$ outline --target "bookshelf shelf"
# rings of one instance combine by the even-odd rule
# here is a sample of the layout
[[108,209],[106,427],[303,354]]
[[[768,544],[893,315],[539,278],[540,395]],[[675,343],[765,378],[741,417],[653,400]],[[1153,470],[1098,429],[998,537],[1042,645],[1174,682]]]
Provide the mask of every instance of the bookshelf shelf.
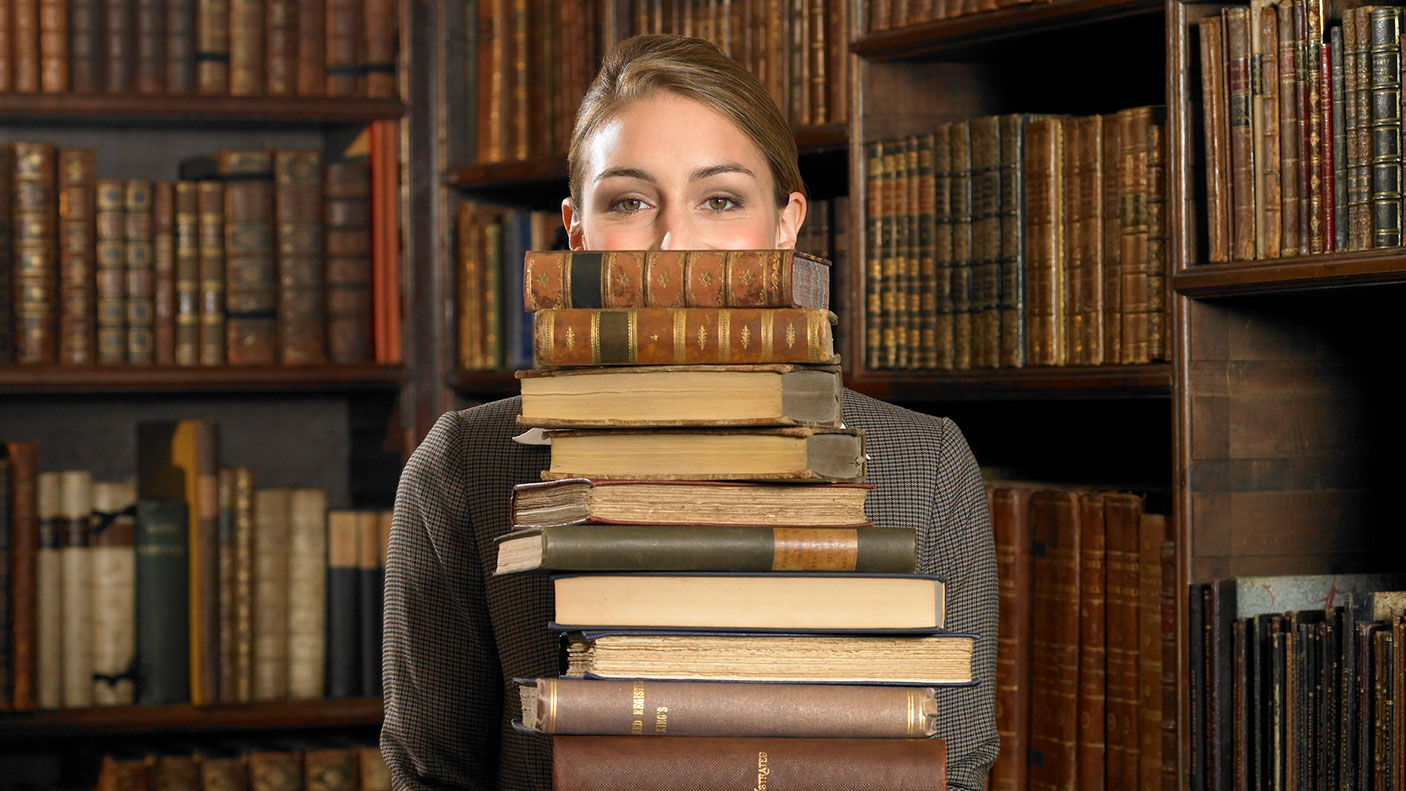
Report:
[[1310,291],[1379,284],[1406,283],[1406,256],[1400,248],[1382,249],[1322,255],[1302,256],[1262,261],[1196,265],[1175,274],[1171,281],[1176,291],[1189,297],[1206,298],[1251,294],[1282,293],[1297,291]]
[[101,708],[48,710],[18,713],[6,712],[0,715],[0,740],[106,736],[119,731],[125,735],[188,732],[214,732],[247,730],[307,728],[332,728],[379,725],[382,715],[382,701],[377,698],[272,702],[204,707],[185,705],[129,706]]
[[1054,0],[930,22],[861,35],[851,45],[851,51],[871,61],[893,61],[973,54],[978,45],[1002,40],[1023,38],[1084,24],[1162,12],[1165,5],[1157,0]]
[[855,390],[880,399],[911,403],[916,402],[1018,400],[1168,398],[1171,392],[1172,371],[1169,363],[1158,364],[1078,367],[1037,367],[953,372],[943,371],[862,371],[846,377],[846,384]]
[[46,366],[0,366],[0,394],[82,393],[86,394],[196,391],[239,393],[298,391],[334,392],[341,391],[394,390],[402,387],[408,377],[403,366],[367,365],[292,367]]
[[462,396],[473,398],[496,399],[520,394],[520,387],[512,371],[488,371],[459,369],[446,376],[446,383],[449,388]]
[[329,123],[361,123],[402,118],[406,106],[397,99],[379,99],[352,97],[330,97],[156,96],[56,94],[2,94],[0,98],[0,114],[9,123],[41,123],[60,121],[112,127],[158,124],[190,125],[242,123],[261,126],[278,125],[317,125]]

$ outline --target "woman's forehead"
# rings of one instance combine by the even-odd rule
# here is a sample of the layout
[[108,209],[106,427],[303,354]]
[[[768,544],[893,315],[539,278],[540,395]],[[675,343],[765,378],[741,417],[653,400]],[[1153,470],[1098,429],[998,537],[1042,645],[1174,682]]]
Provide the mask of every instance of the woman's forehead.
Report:
[[597,129],[585,146],[587,179],[592,182],[614,175],[648,175],[651,179],[678,178],[689,180],[731,172],[762,180],[770,176],[762,151],[735,123],[697,100],[665,92],[657,92],[628,104]]

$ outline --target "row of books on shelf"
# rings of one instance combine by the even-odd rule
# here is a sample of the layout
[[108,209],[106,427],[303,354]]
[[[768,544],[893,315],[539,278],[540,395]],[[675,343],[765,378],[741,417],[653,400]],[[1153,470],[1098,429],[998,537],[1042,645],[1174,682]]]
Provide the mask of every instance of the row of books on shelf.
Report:
[[131,365],[314,365],[397,361],[397,232],[393,210],[395,169],[393,127],[376,123],[366,137],[324,165],[322,151],[309,149],[229,150],[180,162],[176,180],[99,178],[100,164],[94,150],[24,142],[0,146],[0,341],[0,364]]
[[1339,9],[1319,0],[1286,0],[1277,4],[1258,0],[1246,6],[1226,8],[1197,22],[1200,72],[1200,130],[1203,134],[1207,254],[1209,262],[1244,261],[1402,245],[1402,8],[1373,5],[1344,9],[1340,21],[1329,15]]
[[843,122],[847,117],[849,3],[836,0],[798,0],[779,4],[773,0],[633,0],[605,2],[574,0],[539,4],[501,0],[478,0],[466,4],[465,58],[469,68],[464,107],[470,150],[479,162],[526,160],[566,153],[578,105],[594,77],[602,57],[618,41],[641,33],[676,33],[710,40],[754,72],[794,127]]
[[284,745],[242,750],[225,749],[187,755],[169,754],[136,756],[108,755],[103,758],[95,791],[391,791],[390,772],[377,745],[348,745],[337,746],[317,745],[295,748]]
[[1138,107],[1103,115],[1076,117],[1007,115],[944,123],[929,133],[866,144],[865,355],[868,368],[933,368],[943,370],[1002,367],[1147,363],[1169,358],[1165,196],[1165,128],[1161,107]]
[[[456,330],[459,367],[467,370],[522,369],[534,365],[534,311],[540,308],[719,307],[724,303],[720,298],[704,299],[704,293],[718,291],[699,280],[697,289],[683,287],[692,272],[692,278],[741,277],[762,277],[764,257],[754,252],[733,254],[719,251],[706,255],[706,266],[692,266],[704,259],[679,252],[634,253],[622,252],[610,254],[617,268],[627,266],[626,281],[641,288],[606,290],[611,269],[600,266],[601,255],[584,252],[569,254],[559,213],[517,210],[466,200],[458,203],[455,228]],[[844,257],[847,198],[811,201],[798,249]],[[561,287],[567,274],[571,283],[582,277],[596,277],[595,294],[604,296],[595,302],[579,304],[570,300],[574,286]],[[778,291],[769,302],[759,296],[745,307],[828,307],[828,302],[800,301]],[[524,278],[524,261],[529,255],[542,258],[535,275],[552,279],[543,283]],[[817,268],[812,263],[805,270],[821,273],[825,282],[822,294],[828,295],[830,267]],[[555,262],[554,274],[548,274],[548,260]],[[747,261],[734,270],[731,260]]]
[[1049,1],[1045,0],[864,0],[862,12],[869,33],[903,28],[933,21],[989,12],[1011,7]]
[[131,95],[346,96],[390,97],[395,95],[398,22],[397,5],[390,0],[331,0],[325,4],[275,0],[263,4],[201,0],[6,0],[0,15],[9,24],[0,30],[0,93],[55,93]]
[[328,510],[326,491],[314,488],[255,488],[255,471],[246,467],[218,467],[218,426],[209,420],[138,424],[138,470],[135,481],[95,481],[87,470],[39,471],[40,452],[34,442],[8,442],[0,464],[0,550],[8,559],[0,573],[0,708],[21,710],[139,704],[222,703],[380,695],[380,599],[390,512]]
[[1400,787],[1406,726],[1399,701],[1406,650],[1406,576],[1398,574],[1340,574],[1223,579],[1190,585],[1188,605],[1188,654],[1190,677],[1190,781],[1193,787],[1219,790],[1237,788],[1277,789],[1313,787],[1376,789]]

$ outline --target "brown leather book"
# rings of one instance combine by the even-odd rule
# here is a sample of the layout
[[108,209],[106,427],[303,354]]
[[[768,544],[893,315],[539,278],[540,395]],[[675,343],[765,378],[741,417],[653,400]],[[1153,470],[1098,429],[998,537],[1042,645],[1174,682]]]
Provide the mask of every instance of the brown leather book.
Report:
[[950,147],[949,184],[952,240],[951,277],[951,296],[953,327],[953,370],[966,370],[971,368],[972,356],[972,316],[973,226],[971,136],[971,122],[954,122],[950,128],[948,142]]
[[1266,0],[1257,0],[1252,6],[1251,30],[1258,42],[1255,51],[1259,60],[1258,83],[1254,84],[1256,152],[1257,238],[1257,255],[1266,258],[1279,258],[1282,246],[1281,130],[1279,115],[1279,74],[1278,70],[1279,40],[1276,6]]
[[173,230],[175,314],[174,350],[175,364],[183,366],[198,365],[200,348],[200,245],[199,188],[196,181],[178,181],[174,188],[174,225]]
[[270,95],[291,95],[295,93],[298,69],[297,43],[298,39],[298,0],[267,0],[264,11],[265,60],[263,93]]
[[37,610],[37,577],[39,526],[38,521],[38,445],[32,442],[6,442],[3,447],[9,461],[10,521],[10,607],[12,708],[18,712],[37,708],[38,679]]
[[205,180],[197,183],[198,231],[199,240],[198,289],[200,317],[199,326],[199,357],[201,366],[218,366],[226,364],[226,337],[227,325],[226,308],[225,189],[221,181]]
[[323,210],[321,153],[315,150],[276,150],[274,154],[276,237],[278,284],[278,360],[285,365],[321,365],[326,363],[323,266]]
[[0,91],[9,92],[14,91],[14,67],[13,60],[14,34],[10,8],[8,4],[0,9]]
[[165,0],[165,92],[174,96],[194,93],[196,86],[196,0]]
[[11,28],[11,38],[13,58],[13,90],[17,93],[39,93],[41,86],[41,74],[39,0],[10,0]]
[[235,536],[236,520],[235,505],[236,473],[233,467],[221,467],[217,479],[218,559],[219,667],[218,698],[221,703],[237,703],[236,681],[237,671],[235,625],[236,619],[235,591],[236,585],[235,573],[236,547]]
[[134,30],[135,34],[134,50],[135,54],[134,83],[137,94],[160,94],[166,91],[166,79],[165,75],[166,57],[165,0],[135,0]]
[[[822,2],[811,2],[806,4],[807,20],[806,25],[808,34],[806,38],[809,78],[805,88],[809,91],[809,112],[808,119],[810,124],[823,124],[832,122],[831,111],[828,105],[829,94],[828,83],[832,77],[827,72],[828,64],[827,47],[829,31],[826,24],[827,4]],[[733,33],[740,38],[741,34],[740,30]]]
[[153,227],[153,189],[151,181],[143,179],[127,179],[124,186],[124,205],[125,219],[124,236],[125,252],[126,354],[128,363],[147,364],[154,362],[155,338]]
[[1229,126],[1231,205],[1231,260],[1254,260],[1256,256],[1256,210],[1254,144],[1256,131],[1253,125],[1253,92],[1251,88],[1251,51],[1250,10],[1247,6],[1224,9],[1222,16],[1223,34],[1226,48],[1227,108]]
[[829,363],[835,361],[831,331],[831,315],[827,310],[799,309],[691,308],[639,308],[635,309],[567,309],[538,311],[534,317],[534,359],[538,366],[691,364],[792,362]]
[[1026,251],[1027,363],[1031,365],[1058,365],[1064,360],[1063,278],[1065,272],[1064,173],[1064,128],[1060,119],[1039,119],[1027,124],[1025,155],[1026,192]]
[[359,157],[338,160],[328,163],[325,176],[324,224],[326,256],[326,307],[328,359],[333,364],[363,363],[372,361],[372,278],[370,218],[370,173],[368,160]]
[[325,0],[325,96],[357,96],[360,59],[358,45],[360,35],[362,0]]
[[335,749],[308,750],[304,756],[304,791],[357,791],[359,787],[359,760],[358,751],[354,748],[339,748]]
[[996,678],[996,721],[1002,747],[991,772],[992,791],[1022,791],[1028,787],[1027,755],[1031,738],[1030,701],[1033,693],[1031,688],[1032,586],[1033,560],[1030,510],[1031,488],[999,486],[988,490],[996,551],[1000,611],[1005,614],[999,621]]
[[1139,597],[1139,535],[1141,527],[1142,498],[1134,494],[1109,492],[1103,495],[1108,555],[1107,560],[1108,606],[1106,617],[1108,648],[1107,704],[1108,708],[1108,782],[1110,788],[1139,789],[1140,765],[1140,668],[1139,619],[1141,601]]
[[1154,789],[1160,788],[1163,757],[1162,749],[1162,720],[1165,712],[1162,707],[1163,641],[1172,641],[1172,635],[1162,633],[1160,602],[1162,584],[1160,551],[1165,537],[1165,518],[1144,513],[1140,515],[1137,526],[1138,558],[1136,593],[1138,599],[1137,622],[1137,671],[1138,761],[1137,773],[1131,776],[1129,788]]
[[[1329,252],[1339,249],[1337,241],[1337,186],[1335,148],[1341,147],[1341,133],[1334,120],[1334,100],[1333,63],[1337,62],[1338,82],[1341,83],[1341,51],[1335,52],[1332,41],[1322,41],[1319,45],[1319,104],[1321,135],[1321,176],[1323,201],[1324,251]],[[1329,38],[1328,21],[1322,20],[1320,35],[1324,40]],[[1339,31],[1337,47],[1341,48],[1341,35]],[[1400,116],[1399,105],[1396,116]]]
[[884,239],[887,229],[884,213],[884,194],[885,190],[883,142],[875,142],[866,146],[866,196],[865,215],[866,237],[865,274],[865,314],[864,365],[871,369],[887,367],[884,358],[883,261]]
[[59,202],[59,251],[60,293],[59,362],[67,364],[83,365],[95,362],[96,341],[95,322],[96,309],[95,212],[95,152],[91,149],[61,149],[58,154]]
[[1031,691],[1030,781],[1032,788],[1072,788],[1078,777],[1080,670],[1081,525],[1078,493],[1071,491],[1037,491],[1031,498],[1031,537],[1044,551],[1033,558],[1033,613]]
[[[917,344],[912,360],[915,367],[936,368],[938,358],[936,300],[938,269],[936,254],[936,136],[930,133],[917,138],[917,166],[914,181],[917,191],[917,198],[914,202],[914,232],[916,237],[914,255],[917,265],[917,274],[915,281]],[[845,220],[840,219],[838,224],[843,225]]]
[[264,0],[229,0],[229,94],[235,96],[254,96],[263,93],[265,89],[264,71],[266,55],[264,8]]
[[1323,178],[1323,150],[1325,131],[1323,127],[1321,64],[1323,27],[1322,18],[1322,4],[1317,0],[1303,0],[1295,6],[1296,28],[1303,25],[1300,48],[1299,81],[1304,111],[1302,167],[1305,171],[1305,181],[1307,185],[1307,217],[1308,253],[1320,253],[1325,251],[1325,196]]
[[1153,108],[1141,107],[1119,111],[1119,143],[1122,159],[1123,200],[1121,269],[1123,290],[1121,297],[1122,318],[1121,347],[1123,364],[1150,362],[1149,348],[1151,300],[1150,289],[1149,232],[1147,208],[1149,128],[1152,122]]
[[509,64],[507,57],[507,0],[484,0],[477,4],[477,78],[476,157],[478,162],[497,162],[507,159],[507,141],[506,82]]
[[[1000,305],[1002,196],[1001,191],[1001,119],[997,116],[987,116],[971,121],[972,169],[972,267],[971,288],[972,328],[972,366],[978,368],[995,368],[1000,362]],[[910,305],[911,315],[919,316],[918,305]]]
[[103,7],[103,43],[104,63],[102,83],[107,93],[120,95],[130,92],[134,86],[135,48],[135,6],[127,0],[105,0]]
[[59,326],[58,215],[55,147],[48,142],[34,143],[17,142],[12,144],[14,157],[13,181],[14,187],[12,224],[14,259],[13,290],[15,327],[15,360],[19,363],[54,363],[57,359]]
[[1349,97],[1355,117],[1354,137],[1356,141],[1356,157],[1348,163],[1356,174],[1355,181],[1356,197],[1353,202],[1357,212],[1355,221],[1350,218],[1350,234],[1354,240],[1350,245],[1350,249],[1369,249],[1373,243],[1371,199],[1371,146],[1372,142],[1371,107],[1370,12],[1358,9],[1349,9],[1345,14],[1345,24],[1352,25],[1355,41],[1353,48],[1356,54],[1353,67],[1355,93]]
[[[1223,133],[1228,112],[1226,90],[1222,19],[1218,16],[1210,16],[1199,21],[1200,54],[1202,82],[1202,112],[1205,141],[1205,157],[1208,261],[1213,263],[1229,261],[1231,245],[1230,226],[1231,192],[1229,184],[1229,142]],[[1130,362],[1125,351],[1123,362]],[[1129,266],[1125,256],[1124,267]]]
[[[37,683],[37,708],[55,709],[63,706],[64,644],[64,575],[60,517],[60,474],[56,472],[43,472],[38,475],[37,492],[38,532],[37,553],[36,633],[38,678]],[[84,590],[85,586],[75,583],[74,590]],[[0,504],[0,509],[9,509],[7,502]],[[86,610],[75,615],[88,616]],[[86,668],[90,677],[92,668]],[[86,545],[81,548],[86,555]]]
[[829,61],[826,65],[828,89],[826,121],[830,123],[843,123],[847,121],[849,108],[849,53],[848,48],[852,31],[850,24],[851,4],[845,2],[829,3],[825,10],[828,27],[827,34],[827,49]]
[[324,0],[298,0],[296,13],[297,23],[297,41],[296,46],[297,60],[296,91],[299,96],[319,96],[325,93],[325,45],[326,25]]
[[685,737],[657,740],[604,736],[558,736],[553,738],[553,787],[559,791],[661,791],[687,784],[703,788],[765,788],[775,791],[824,787],[837,789],[879,787],[896,791],[916,790],[929,791],[946,788],[946,742],[936,739],[758,739],[715,737]]
[[1084,227],[1088,219],[1088,209],[1084,208],[1082,185],[1086,179],[1084,172],[1090,165],[1083,157],[1083,139],[1087,128],[1080,118],[1065,118],[1061,120],[1064,129],[1064,167],[1065,173],[1064,190],[1061,198],[1064,204],[1064,233],[1067,244],[1067,255],[1063,290],[1055,296],[1064,304],[1064,336],[1066,340],[1066,357],[1061,363],[1075,365],[1086,364],[1084,325],[1086,317],[1083,307],[1085,294],[1084,260],[1087,254]]
[[528,251],[524,262],[525,310],[533,311],[551,308],[722,307],[764,308],[768,307],[829,308],[830,265],[827,261],[794,250],[700,251]]
[[230,89],[231,38],[230,29],[230,0],[198,0],[196,22],[196,80],[198,93],[212,95],[227,94]]
[[360,791],[391,791],[392,786],[390,772],[379,747],[373,745],[357,747],[358,760],[361,784]]
[[[807,18],[804,0],[791,0],[783,3],[784,24],[788,33],[783,49],[787,63],[787,75],[786,94],[788,101],[783,107],[792,126],[797,128],[811,124],[809,83],[810,75],[810,61],[807,55]],[[712,40],[714,27],[708,8],[699,8],[702,13],[701,22],[696,33],[700,38]]]
[[273,158],[270,151],[225,149],[215,155],[215,168],[224,183],[225,363],[232,365],[272,365],[277,360],[277,280],[275,271]]
[[1161,578],[1161,590],[1158,598],[1161,632],[1165,637],[1162,641],[1161,714],[1161,791],[1173,791],[1180,787],[1179,755],[1181,740],[1178,718],[1180,708],[1178,663],[1180,654],[1177,640],[1169,637],[1177,633],[1177,609],[1180,596],[1176,579],[1176,543],[1167,536],[1166,517],[1149,515],[1144,518],[1154,520],[1153,532],[1160,531],[1163,536],[1160,552]]
[[125,212],[125,181],[118,179],[100,179],[95,182],[95,214],[96,312],[97,362],[104,364],[119,364],[125,361],[127,342]]
[[1277,8],[1278,36],[1278,105],[1280,140],[1280,182],[1282,211],[1280,217],[1281,256],[1297,255],[1308,250],[1299,231],[1302,198],[1304,194],[1299,185],[1301,170],[1301,112],[1298,102],[1297,72],[1299,56],[1293,22],[1293,8],[1291,2],[1282,2]]
[[290,490],[285,488],[268,488],[255,490],[253,511],[254,519],[252,612],[253,658],[253,694],[256,701],[279,700],[288,696],[288,623],[289,511]]
[[[399,27],[397,16],[399,5],[391,0],[366,0],[363,12],[364,32],[362,54],[362,66],[365,76],[365,95],[378,98],[396,96],[396,38]],[[538,155],[549,153],[544,147]],[[550,58],[546,58],[538,62],[552,62]],[[540,103],[533,107],[542,107]]]
[[1105,316],[1104,288],[1106,279],[1102,254],[1105,236],[1103,225],[1105,211],[1102,203],[1105,184],[1102,170],[1104,149],[1111,146],[1102,136],[1105,125],[1102,115],[1080,118],[1079,157],[1084,165],[1077,181],[1079,194],[1080,232],[1075,244],[1083,250],[1079,284],[1077,292],[1080,296],[1078,307],[1081,323],[1082,365],[1098,365],[1104,360]]
[[152,756],[133,759],[119,759],[109,755],[103,756],[96,787],[98,791],[149,791],[152,787]]
[[239,466],[234,472],[234,621],[235,701],[242,703],[254,701],[254,534],[255,529],[254,504],[255,480],[253,469]]
[[[14,254],[13,243],[13,203],[14,195],[13,174],[14,160],[12,146],[0,144],[0,268],[8,272],[13,271]],[[0,277],[0,366],[14,363],[14,306],[12,278]],[[0,48],[0,60],[4,60],[4,50]],[[3,690],[0,690],[0,698],[4,698]],[[4,16],[5,11],[0,9],[0,16]]]
[[69,90],[69,10],[66,0],[39,0],[39,11],[40,89],[46,93],[61,93]]
[[883,315],[882,355],[885,367],[894,368],[904,365],[907,345],[906,276],[906,232],[908,227],[904,216],[907,174],[902,140],[894,140],[885,144],[883,155],[882,215],[884,226],[882,261],[883,286],[881,296]]
[[102,76],[103,58],[102,43],[104,36],[101,10],[104,0],[70,0],[69,11],[69,23],[70,83],[72,92],[87,94],[100,92],[103,85]]
[[1122,162],[1119,131],[1119,115],[1107,114],[1102,117],[1102,235],[1103,281],[1101,285],[1103,304],[1102,322],[1103,330],[1103,353],[1100,363],[1116,364],[1121,361],[1122,330],[1122,237],[1121,215],[1122,185]]
[[[12,561],[8,539],[4,553],[0,555],[0,622],[7,625],[0,628],[0,711],[10,711],[13,707],[13,676],[12,631],[8,626],[12,621],[11,583]],[[12,530],[12,505],[13,501],[11,489],[12,467],[6,447],[0,446],[0,504],[0,523],[9,534]]]
[[1079,634],[1077,788],[1099,791],[1106,785],[1106,763],[1110,756],[1111,739],[1107,735],[1110,704],[1106,687],[1108,679],[1108,636],[1106,620],[1108,607],[1108,574],[1106,517],[1103,494],[1099,492],[1079,492],[1078,497],[1080,540],[1079,571]]
[[199,760],[193,755],[163,755],[155,758],[151,766],[151,791],[202,791]]
[[247,763],[243,757],[219,757],[203,756],[200,763],[202,786],[203,791],[249,791]]
[[152,241],[154,280],[153,286],[154,306],[154,361],[160,365],[175,365],[177,303],[176,298],[175,223],[175,184],[171,181],[157,181],[152,184]]
[[1152,108],[1151,121],[1147,129],[1147,185],[1145,203],[1147,230],[1147,284],[1148,298],[1147,336],[1148,358],[1153,361],[1170,359],[1169,329],[1172,325],[1167,284],[1169,261],[1167,253],[1168,222],[1166,211],[1166,135],[1167,129],[1163,107]]
[[266,751],[249,752],[244,756],[248,767],[249,791],[304,791],[304,769],[302,752],[295,750],[274,752]]
[[507,28],[506,54],[509,71],[505,77],[507,84],[506,109],[510,160],[525,161],[533,156],[530,115],[536,114],[537,107],[529,104],[531,98],[528,62],[531,57],[529,50],[529,35],[528,0],[508,0],[507,16],[501,21]]

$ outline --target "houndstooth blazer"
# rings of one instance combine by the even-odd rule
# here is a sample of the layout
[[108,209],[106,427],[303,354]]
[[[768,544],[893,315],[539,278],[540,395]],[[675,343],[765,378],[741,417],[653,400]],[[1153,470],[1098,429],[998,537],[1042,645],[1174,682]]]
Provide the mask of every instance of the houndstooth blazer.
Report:
[[[558,675],[558,642],[545,628],[553,613],[553,596],[543,575],[495,576],[495,537],[509,530],[509,496],[512,485],[536,480],[549,463],[549,448],[512,443],[521,400],[513,398],[443,415],[406,465],[397,496],[385,578],[383,667],[385,716],[380,742],[397,791],[452,789],[551,789],[551,743],[549,737],[516,733],[509,724],[520,711],[513,678]],[[998,584],[990,520],[976,461],[955,423],[897,407],[846,390],[843,412],[846,425],[864,428],[869,456],[868,479],[875,484],[865,509],[880,526],[910,526],[918,529],[918,572],[937,574],[946,580],[949,630],[977,634],[973,667],[978,686],[939,690],[938,737],[947,740],[949,787],[979,790],[999,748],[994,712]]]

